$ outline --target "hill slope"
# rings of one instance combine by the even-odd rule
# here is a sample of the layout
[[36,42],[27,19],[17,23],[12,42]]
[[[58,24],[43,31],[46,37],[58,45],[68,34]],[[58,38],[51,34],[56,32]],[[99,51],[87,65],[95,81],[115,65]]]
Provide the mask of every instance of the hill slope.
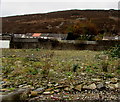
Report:
[[75,22],[79,20],[80,21],[89,21],[93,23],[95,23],[99,30],[106,28],[108,29],[112,29],[113,27],[117,30],[119,30],[118,27],[119,29],[118,21],[120,21],[119,17],[120,13],[119,10],[68,10],[66,11],[62,11],[47,13],[43,14],[39,14],[23,15],[19,16],[3,17],[2,20],[2,25],[3,29],[2,30],[4,34],[5,32],[12,33],[24,33],[39,32],[60,33],[67,33],[67,31],[66,30],[69,25],[74,23]]

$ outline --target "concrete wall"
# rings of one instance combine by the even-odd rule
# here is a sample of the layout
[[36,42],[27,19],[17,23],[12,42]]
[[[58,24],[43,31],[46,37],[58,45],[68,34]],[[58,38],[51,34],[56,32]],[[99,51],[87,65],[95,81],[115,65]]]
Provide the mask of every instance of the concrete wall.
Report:
[[13,38],[12,41],[15,42],[22,42],[24,43],[29,42],[27,43],[32,42],[34,43],[35,42],[39,42],[37,38]]
[[65,50],[72,50],[70,49],[75,50],[99,50],[97,51],[101,50],[105,50],[110,48],[111,46],[120,45],[120,41],[101,41],[103,40],[99,41],[83,41],[67,40],[69,41],[65,40],[61,41],[46,39],[22,39],[16,40],[18,39],[14,39],[10,44],[10,48],[25,49],[35,48],[50,49]]
[[0,40],[11,40],[11,37],[9,36],[0,36]]
[[0,40],[0,48],[10,48],[10,40]]

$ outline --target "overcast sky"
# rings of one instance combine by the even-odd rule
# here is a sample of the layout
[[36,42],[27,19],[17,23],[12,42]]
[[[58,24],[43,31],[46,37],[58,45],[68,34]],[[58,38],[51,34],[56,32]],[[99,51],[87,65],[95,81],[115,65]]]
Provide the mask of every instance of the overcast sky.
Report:
[[2,0],[1,3],[1,16],[3,17],[8,16],[19,15],[30,14],[41,13],[45,13],[50,12],[63,10],[78,9],[118,9],[118,1],[120,0],[85,0],[83,1],[85,2],[81,2],[84,0],[57,0],[58,1],[53,0],[49,0],[49,3],[48,0]]

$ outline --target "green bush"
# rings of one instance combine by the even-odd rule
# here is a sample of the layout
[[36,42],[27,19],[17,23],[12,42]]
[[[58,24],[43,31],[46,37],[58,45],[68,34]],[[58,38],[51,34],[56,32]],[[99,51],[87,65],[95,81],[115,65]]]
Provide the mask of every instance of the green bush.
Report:
[[72,76],[72,72],[66,72],[65,74],[68,76]]
[[113,75],[109,73],[110,74],[106,74],[105,77],[108,78],[113,78],[115,76]]
[[120,70],[117,70],[117,73],[120,74]]
[[93,71],[92,66],[88,65],[87,64],[85,71],[89,73],[90,71],[90,73],[94,73],[94,69]]
[[79,67],[78,64],[73,64],[72,71],[75,72],[76,72]]
[[101,63],[102,71],[104,72],[108,72],[108,64],[109,66],[108,62],[102,61]]
[[106,54],[108,54],[112,57],[115,57],[120,58],[120,45],[115,45],[117,46],[113,47],[107,51],[106,50]]
[[29,74],[34,75],[38,74],[38,70],[34,68],[27,68]]

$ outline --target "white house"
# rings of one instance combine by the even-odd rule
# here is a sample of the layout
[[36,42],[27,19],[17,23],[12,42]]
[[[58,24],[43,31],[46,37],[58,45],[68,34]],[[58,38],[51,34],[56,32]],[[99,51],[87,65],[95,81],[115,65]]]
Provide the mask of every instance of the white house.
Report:
[[120,36],[104,36],[102,40],[120,40]]

